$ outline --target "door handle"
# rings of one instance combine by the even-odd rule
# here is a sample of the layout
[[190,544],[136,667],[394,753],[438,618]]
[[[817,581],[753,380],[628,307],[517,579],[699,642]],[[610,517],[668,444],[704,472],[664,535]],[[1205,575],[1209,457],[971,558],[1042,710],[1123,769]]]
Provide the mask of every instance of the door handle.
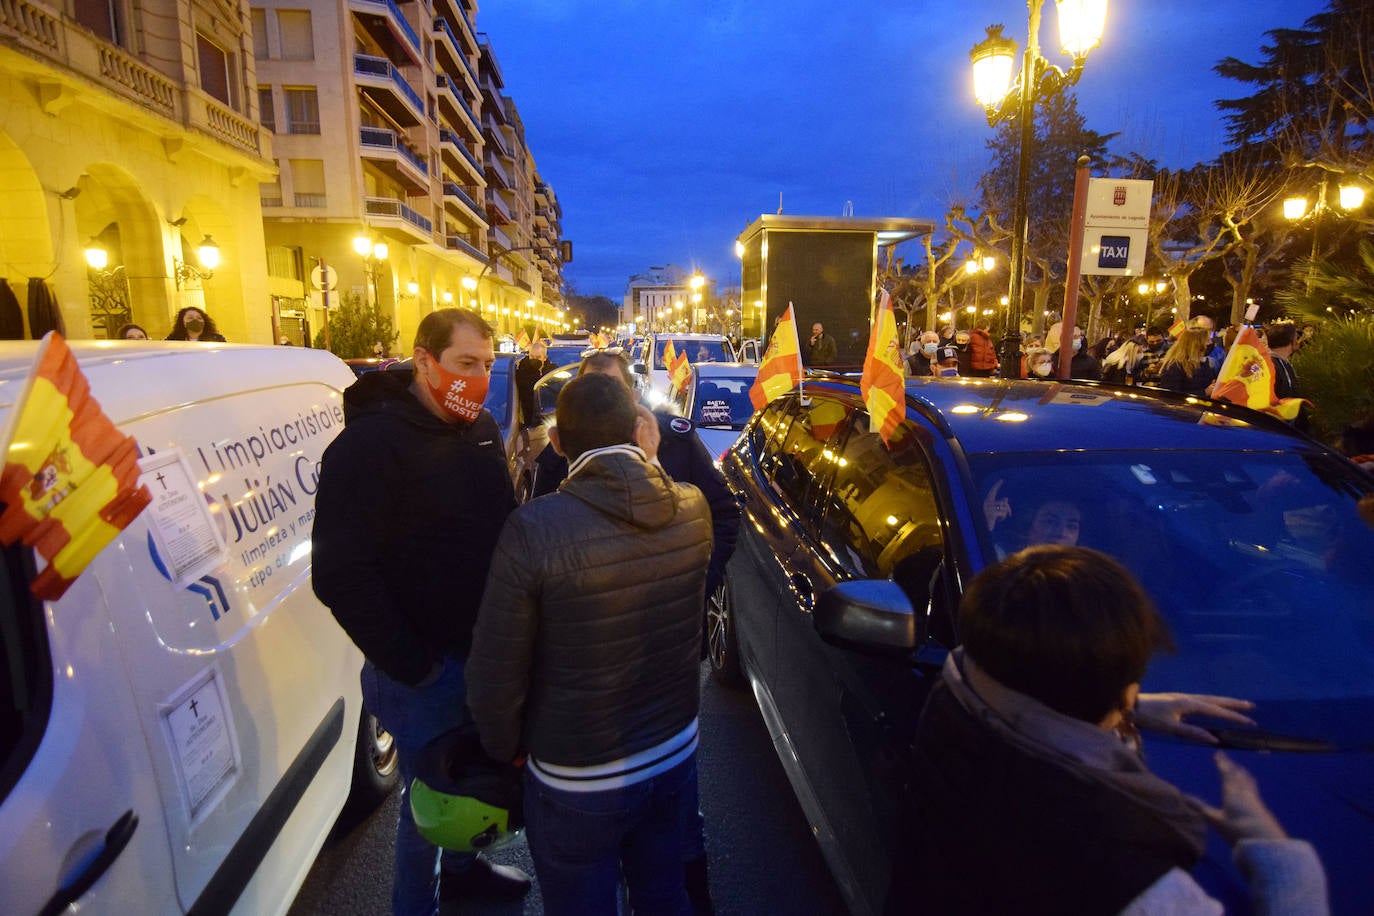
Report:
[[735,492],[733,495],[734,500],[738,506],[743,507],[748,504],[748,497],[746,493],[742,492]]
[[107,831],[103,847],[76,875],[58,889],[39,912],[39,916],[57,916],[87,892],[127,846],[139,822],[137,815],[130,808]]
[[810,578],[803,573],[792,573],[789,577],[790,585],[804,609],[810,610],[814,603],[814,590]]

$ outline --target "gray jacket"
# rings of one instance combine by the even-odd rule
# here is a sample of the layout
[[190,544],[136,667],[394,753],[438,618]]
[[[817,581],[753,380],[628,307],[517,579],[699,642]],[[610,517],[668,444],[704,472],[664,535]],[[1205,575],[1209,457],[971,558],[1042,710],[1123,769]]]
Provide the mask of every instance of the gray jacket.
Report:
[[468,704],[488,754],[505,761],[527,751],[545,763],[582,767],[612,761],[658,744],[688,726],[697,715],[699,703],[699,653],[706,572],[712,546],[711,515],[704,498],[694,486],[675,483],[631,447],[596,455],[575,471],[558,492],[524,504],[511,515],[499,539],[479,612],[466,672]]

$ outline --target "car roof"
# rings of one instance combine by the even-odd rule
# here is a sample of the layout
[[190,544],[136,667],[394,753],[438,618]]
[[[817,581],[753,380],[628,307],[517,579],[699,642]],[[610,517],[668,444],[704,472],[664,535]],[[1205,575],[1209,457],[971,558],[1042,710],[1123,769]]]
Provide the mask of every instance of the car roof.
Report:
[[690,364],[699,376],[707,378],[716,377],[739,377],[756,375],[759,368],[757,364],[734,362],[703,362]]
[[[1193,450],[1286,450],[1320,446],[1278,420],[1240,406],[1187,396],[1155,388],[1018,380],[914,378],[906,381],[908,411],[923,414],[955,436],[966,455],[1014,451]],[[836,379],[807,380],[806,387],[858,389],[857,381]]]
[[656,340],[669,339],[676,340],[727,341],[726,335],[699,333],[685,333],[663,333],[652,335]]

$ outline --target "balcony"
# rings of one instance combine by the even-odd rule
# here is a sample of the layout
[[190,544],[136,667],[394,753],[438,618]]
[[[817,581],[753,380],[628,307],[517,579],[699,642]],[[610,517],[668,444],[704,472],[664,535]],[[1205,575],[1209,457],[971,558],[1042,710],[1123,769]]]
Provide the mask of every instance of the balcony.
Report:
[[487,72],[485,80],[481,82],[482,95],[485,107],[493,112],[498,122],[502,125],[508,124],[510,120],[504,98],[501,93],[500,88],[494,84],[491,74]]
[[445,181],[442,186],[445,207],[459,216],[467,223],[485,228],[487,224],[481,207],[476,203],[470,191],[457,183]]
[[299,208],[323,208],[327,206],[327,195],[323,194],[299,193],[294,193],[294,205]]
[[489,247],[493,247],[493,253],[499,255],[507,253],[515,246],[510,237],[505,231],[498,226],[492,226],[489,230],[488,239]]
[[489,221],[493,226],[509,224],[514,222],[507,203],[489,187],[487,191],[486,209]]
[[469,106],[461,91],[450,78],[442,74],[436,74],[436,89],[441,111],[450,122],[463,125],[474,139],[480,139],[481,135],[477,116]]
[[419,193],[427,192],[429,188],[429,174],[428,165],[423,155],[413,149],[391,129],[361,127],[360,132],[360,153],[362,157],[375,163],[383,172]]
[[485,179],[481,164],[461,139],[452,131],[446,128],[440,128],[439,135],[441,157],[456,170],[466,172],[477,183],[484,183]]
[[422,66],[421,45],[418,35],[394,0],[349,0],[349,7],[372,37],[389,50],[397,50],[409,57],[415,66]]
[[401,126],[418,126],[424,122],[424,103],[420,96],[396,66],[387,58],[361,54],[354,54],[355,81],[362,92]]
[[433,20],[433,35],[439,63],[450,73],[463,72],[469,78],[471,88],[474,93],[479,93],[477,76],[465,53],[454,34],[447,19],[439,17]]
[[445,239],[445,247],[449,250],[464,252],[482,262],[486,262],[488,258],[468,237],[450,232]]
[[488,187],[504,190],[510,190],[514,188],[514,183],[510,175],[502,165],[495,155],[488,149],[484,158],[485,171]]
[[490,119],[486,119],[483,124],[484,130],[484,138],[489,146],[494,147],[499,155],[507,159],[511,158],[503,130]]
[[428,243],[433,241],[432,221],[409,207],[404,201],[394,198],[366,197],[364,201],[365,214],[370,218],[368,222],[373,226],[395,230],[418,242]]

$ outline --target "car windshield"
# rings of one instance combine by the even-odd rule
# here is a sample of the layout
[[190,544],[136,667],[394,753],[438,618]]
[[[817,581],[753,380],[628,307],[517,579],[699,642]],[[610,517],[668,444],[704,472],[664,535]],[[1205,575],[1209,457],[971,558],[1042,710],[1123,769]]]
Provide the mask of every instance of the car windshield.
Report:
[[680,339],[672,338],[666,339],[660,338],[654,342],[654,369],[666,369],[663,358],[666,343],[671,339],[675,353],[685,353],[689,362],[693,364],[707,362],[733,362],[733,356],[727,352],[725,340]]
[[1357,502],[1374,499],[1367,479],[1346,462],[1320,454],[1157,451],[1134,453],[1008,453],[971,457],[983,554],[989,561],[1031,544],[1056,542],[1096,548],[1117,558],[1139,578],[1169,623],[1178,651],[1154,658],[1143,689],[1237,696],[1255,701],[1258,728],[1281,746],[1285,737],[1343,747],[1374,747],[1374,598],[1367,565],[1374,556],[1374,530],[1360,518]]
[[590,344],[579,344],[575,345],[558,345],[548,347],[546,358],[557,367],[565,366],[580,362],[584,353],[588,348]]
[[510,395],[510,372],[515,360],[498,358],[493,365],[489,381],[488,390],[483,405],[493,416],[502,430],[510,426],[512,405]]
[[698,426],[737,429],[742,429],[755,411],[749,396],[749,390],[754,380],[752,376],[722,377],[700,378],[697,383],[690,417]]

